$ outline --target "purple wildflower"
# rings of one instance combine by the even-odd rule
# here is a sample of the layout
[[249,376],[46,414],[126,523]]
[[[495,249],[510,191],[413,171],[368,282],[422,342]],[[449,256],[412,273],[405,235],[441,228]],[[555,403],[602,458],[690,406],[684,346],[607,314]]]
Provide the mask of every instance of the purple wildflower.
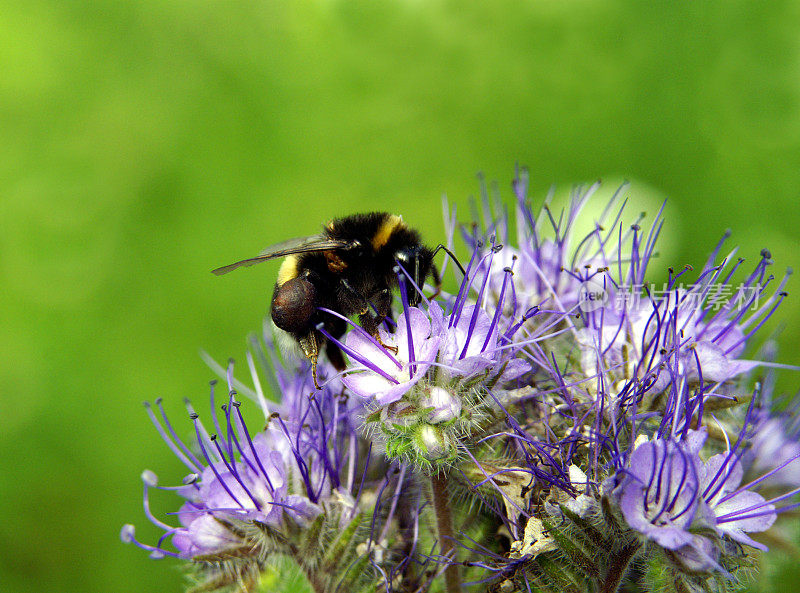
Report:
[[[690,382],[724,383],[742,375],[762,363],[758,361],[739,359],[748,338],[774,310],[783,298],[782,292],[771,296],[758,312],[746,317],[747,309],[740,310],[732,306],[716,311],[711,299],[714,284],[725,268],[724,264],[704,269],[692,290],[673,288],[663,295],[636,299],[631,303],[617,299],[618,306],[585,313],[587,326],[578,331],[578,343],[581,349],[581,362],[584,373],[593,375],[603,368],[614,368],[613,376],[626,379],[634,377],[647,382],[652,395],[661,392],[671,383],[670,375],[677,372]],[[747,285],[753,293],[762,293],[769,281]],[[755,277],[762,277],[768,261],[763,259],[756,269]],[[749,332],[744,331],[762,314],[765,318]]]
[[683,443],[658,439],[640,444],[633,452],[621,480],[614,493],[625,521],[629,526],[665,548],[675,550],[693,544],[693,535],[689,532],[700,502],[699,494],[700,488],[699,469],[701,464],[697,451]]
[[[758,388],[743,420],[743,426],[735,443],[725,452],[711,455],[704,463],[699,455],[709,446],[705,432],[688,429],[688,425],[696,416],[698,423],[703,417],[702,409],[703,391],[698,389],[693,396],[675,385],[686,385],[685,379],[673,377],[665,415],[661,420],[658,439],[641,442],[628,456],[628,461],[617,474],[613,495],[627,524],[645,537],[674,552],[674,558],[687,570],[698,572],[723,569],[717,562],[723,548],[715,542],[724,535],[739,543],[766,551],[766,547],[751,538],[746,533],[766,531],[776,521],[778,510],[773,503],[793,497],[798,491],[790,491],[768,501],[755,490],[770,477],[769,473],[742,485],[744,471],[742,461]],[[674,470],[685,466],[686,470],[678,473]],[[658,507],[659,498],[667,504]],[[702,536],[697,530],[706,530]]]
[[496,320],[491,317],[485,310],[476,305],[463,306],[459,312],[455,310],[446,318],[436,304],[431,303],[431,312],[444,338],[438,358],[444,376],[463,380],[482,375],[489,379],[505,382],[513,380],[530,370],[530,365],[527,361],[508,355],[514,352],[510,348],[512,337],[508,334],[502,334]]
[[399,317],[395,334],[390,334],[381,327],[380,336],[383,345],[360,328],[349,332],[345,341],[345,350],[359,365],[352,368],[353,372],[344,377],[342,381],[352,392],[364,398],[374,397],[379,405],[386,405],[398,400],[423,378],[434,361],[439,350],[441,338],[433,334],[431,320],[423,311],[415,307],[409,307]]

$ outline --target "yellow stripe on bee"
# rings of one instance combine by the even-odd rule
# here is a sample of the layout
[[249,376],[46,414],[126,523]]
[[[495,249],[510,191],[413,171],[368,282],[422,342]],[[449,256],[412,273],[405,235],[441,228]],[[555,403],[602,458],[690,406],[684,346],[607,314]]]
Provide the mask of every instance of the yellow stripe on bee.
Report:
[[401,217],[396,215],[389,215],[388,217],[381,225],[371,241],[373,249],[377,251],[387,243],[392,233],[398,228],[403,226],[404,224]]
[[284,259],[278,272],[277,285],[282,286],[287,281],[297,277],[298,275],[298,255],[289,255]]

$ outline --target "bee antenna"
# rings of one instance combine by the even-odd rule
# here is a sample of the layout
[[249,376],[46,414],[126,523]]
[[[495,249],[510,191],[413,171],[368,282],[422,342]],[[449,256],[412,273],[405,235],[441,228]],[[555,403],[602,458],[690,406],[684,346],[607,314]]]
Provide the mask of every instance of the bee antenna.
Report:
[[441,250],[445,252],[453,261],[458,267],[462,274],[462,275],[466,276],[466,272],[462,265],[452,251],[444,245],[440,243],[434,250],[432,254],[432,258]]

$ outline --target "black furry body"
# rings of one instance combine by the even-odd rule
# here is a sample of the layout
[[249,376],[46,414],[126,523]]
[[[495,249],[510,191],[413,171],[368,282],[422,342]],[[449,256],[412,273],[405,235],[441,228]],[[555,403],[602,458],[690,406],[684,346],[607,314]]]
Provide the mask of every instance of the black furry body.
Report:
[[[433,252],[421,243],[419,233],[404,224],[401,218],[381,211],[336,219],[327,224],[316,241],[311,240],[286,257],[275,286],[271,310],[273,320],[278,328],[290,334],[313,364],[320,348],[327,341],[318,326],[337,339],[345,333],[348,322],[318,308],[329,309],[349,318],[358,314],[360,326],[377,338],[379,324],[390,315],[393,289],[398,287],[397,263],[401,264],[421,289],[429,273],[438,282],[438,275],[432,263]],[[326,351],[335,368],[344,369],[344,361],[339,348],[328,342]],[[410,304],[418,304],[420,296],[408,283]],[[335,245],[333,248],[319,249],[314,245]]]

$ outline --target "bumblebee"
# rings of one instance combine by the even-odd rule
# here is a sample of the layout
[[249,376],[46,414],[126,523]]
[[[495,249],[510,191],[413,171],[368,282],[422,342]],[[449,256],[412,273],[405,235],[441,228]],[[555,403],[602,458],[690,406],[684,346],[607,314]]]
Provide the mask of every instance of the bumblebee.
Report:
[[[328,309],[348,318],[357,315],[361,326],[379,341],[378,327],[391,314],[392,292],[399,285],[397,264],[401,264],[420,291],[428,275],[432,276],[437,292],[441,283],[433,258],[440,248],[454,257],[442,244],[432,251],[422,243],[419,233],[406,225],[400,216],[382,212],[372,212],[335,219],[326,224],[320,235],[293,239],[267,248],[258,256],[215,269],[213,273],[218,275],[280,257],[285,257],[278,274],[271,303],[271,317],[276,327],[290,336],[311,363],[314,383],[319,390],[316,373],[318,355],[323,344],[329,361],[339,370],[344,370],[345,364],[341,350],[325,338],[320,328],[337,340],[346,332],[347,320],[318,309]],[[411,306],[420,303],[421,293],[409,286],[408,299]]]

